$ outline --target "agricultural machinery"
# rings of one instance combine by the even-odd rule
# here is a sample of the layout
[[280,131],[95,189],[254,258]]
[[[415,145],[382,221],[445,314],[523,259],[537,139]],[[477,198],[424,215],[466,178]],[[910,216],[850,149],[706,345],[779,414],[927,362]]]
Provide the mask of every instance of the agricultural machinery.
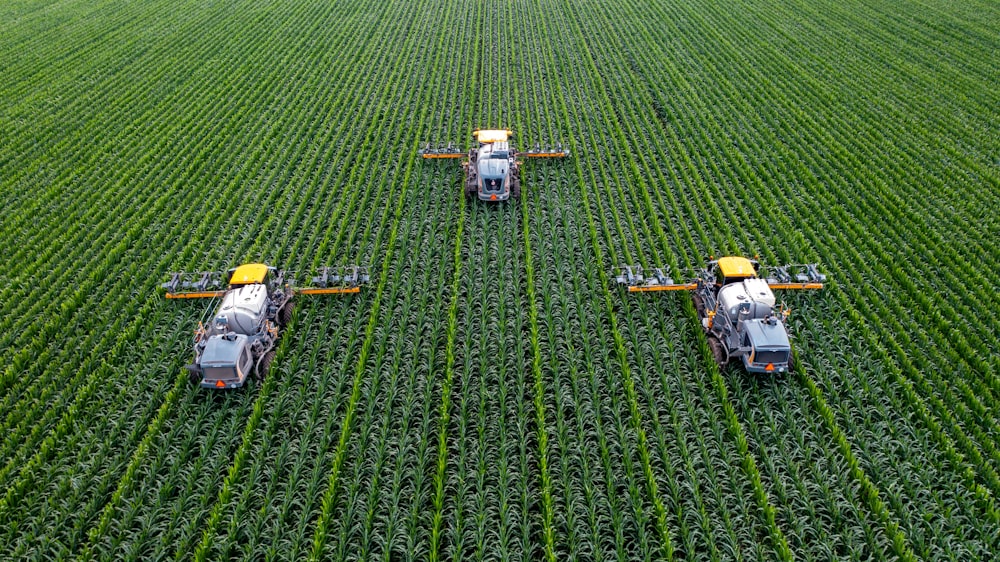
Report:
[[709,261],[706,266],[698,271],[695,279],[687,283],[676,283],[660,269],[654,269],[652,275],[645,275],[641,266],[625,266],[613,274],[617,283],[627,287],[629,292],[676,291],[693,291],[693,300],[714,358],[719,365],[723,366],[733,359],[740,359],[746,371],[758,373],[780,373],[793,370],[793,359],[788,334],[784,323],[791,311],[783,304],[776,309],[775,289],[795,290],[822,289],[827,277],[819,272],[816,264],[797,264],[769,268],[765,277],[758,277],[761,267],[757,260],[731,256]]
[[509,129],[496,130],[475,130],[472,135],[478,140],[478,146],[465,151],[454,147],[450,144],[443,148],[431,148],[429,144],[418,152],[424,159],[467,158],[462,164],[465,171],[465,193],[469,196],[476,195],[482,201],[503,201],[513,197],[520,198],[520,157],[531,158],[559,158],[569,156],[569,151],[558,145],[553,149],[543,148],[537,145],[530,150],[518,153],[508,140],[512,133]]
[[[250,263],[222,272],[170,273],[170,280],[162,285],[168,299],[221,298],[221,303],[205,326],[205,320],[199,322],[194,341],[194,362],[184,367],[189,371],[191,381],[205,388],[231,389],[243,387],[251,373],[258,382],[264,381],[275,354],[275,348],[281,331],[291,320],[294,296],[299,295],[359,293],[360,286],[370,281],[366,267],[350,266],[338,269],[323,266],[312,279],[313,287],[294,287],[293,274],[259,263]],[[227,286],[221,282],[225,273]]]

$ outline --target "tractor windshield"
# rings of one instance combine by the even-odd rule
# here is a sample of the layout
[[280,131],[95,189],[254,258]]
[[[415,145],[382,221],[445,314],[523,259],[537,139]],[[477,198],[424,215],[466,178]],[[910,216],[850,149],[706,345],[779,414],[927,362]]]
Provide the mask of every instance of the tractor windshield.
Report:
[[786,350],[758,350],[754,356],[754,363],[763,364],[770,364],[781,365],[787,363],[789,352]]
[[502,191],[503,187],[503,177],[499,178],[483,178],[484,190],[487,192],[498,192]]
[[223,380],[236,379],[237,377],[234,367],[206,367],[204,370],[204,380]]

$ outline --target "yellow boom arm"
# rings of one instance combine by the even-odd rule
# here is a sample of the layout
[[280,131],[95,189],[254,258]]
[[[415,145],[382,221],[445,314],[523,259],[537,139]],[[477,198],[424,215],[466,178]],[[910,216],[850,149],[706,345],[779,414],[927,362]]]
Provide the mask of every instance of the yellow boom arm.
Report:
[[218,290],[216,291],[188,292],[171,293],[169,292],[164,296],[168,299],[183,299],[206,298],[211,298],[220,297],[224,295],[226,291],[222,290]]
[[682,284],[643,285],[635,285],[627,287],[629,292],[647,292],[670,291],[674,291],[693,290],[697,288],[697,283],[684,283]]
[[824,287],[823,283],[814,282],[802,283],[773,283],[769,282],[768,285],[771,289],[790,290],[818,290]]

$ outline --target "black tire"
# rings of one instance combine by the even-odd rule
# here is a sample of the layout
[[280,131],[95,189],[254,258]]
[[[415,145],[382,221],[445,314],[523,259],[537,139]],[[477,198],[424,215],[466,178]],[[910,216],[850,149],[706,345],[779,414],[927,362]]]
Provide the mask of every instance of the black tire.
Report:
[[516,198],[520,198],[521,194],[521,190],[520,181],[517,177],[512,177],[511,189],[511,193],[512,197]]
[[705,307],[703,298],[699,294],[694,294],[693,299],[696,310],[700,318],[705,317]]
[[263,382],[267,376],[275,356],[276,352],[273,350],[266,353],[256,368],[255,379],[258,382]]
[[189,383],[193,385],[200,385],[202,378],[199,373],[192,371],[188,371],[188,377]]
[[714,359],[720,367],[724,367],[728,362],[728,354],[723,343],[719,339],[714,336],[709,336],[708,343]]
[[468,196],[475,196],[478,191],[477,178],[476,174],[472,169],[468,169],[464,186],[465,194]]
[[292,315],[294,304],[292,301],[288,301],[279,312],[277,316],[278,323],[280,327],[284,327],[288,325],[292,319]]
[[787,373],[793,373],[795,368],[795,358],[794,354],[790,349],[787,365]]

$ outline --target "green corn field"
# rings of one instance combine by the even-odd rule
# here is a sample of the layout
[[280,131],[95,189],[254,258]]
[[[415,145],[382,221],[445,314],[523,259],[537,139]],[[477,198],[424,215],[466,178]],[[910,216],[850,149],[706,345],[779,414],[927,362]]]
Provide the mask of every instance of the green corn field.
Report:
[[[0,5],[0,559],[5,560],[794,560],[995,560],[1000,550],[1000,37],[1000,4],[992,0],[475,0],[9,0]],[[267,379],[232,392],[202,389],[188,381],[193,331],[206,313],[206,301],[167,301],[160,287],[169,272],[220,270],[259,261],[301,272],[323,265],[366,264],[372,281],[359,295],[299,298]],[[661,268],[684,281],[711,256],[758,255],[764,263],[818,263],[829,279],[823,291],[783,293],[797,366],[791,375],[757,375],[715,362],[689,294],[631,295],[617,287],[610,271],[626,263]],[[459,161],[424,161],[416,152],[428,142],[471,147],[476,128],[510,128],[519,147],[563,144],[571,158],[524,162],[521,198],[494,205],[465,197]]]

